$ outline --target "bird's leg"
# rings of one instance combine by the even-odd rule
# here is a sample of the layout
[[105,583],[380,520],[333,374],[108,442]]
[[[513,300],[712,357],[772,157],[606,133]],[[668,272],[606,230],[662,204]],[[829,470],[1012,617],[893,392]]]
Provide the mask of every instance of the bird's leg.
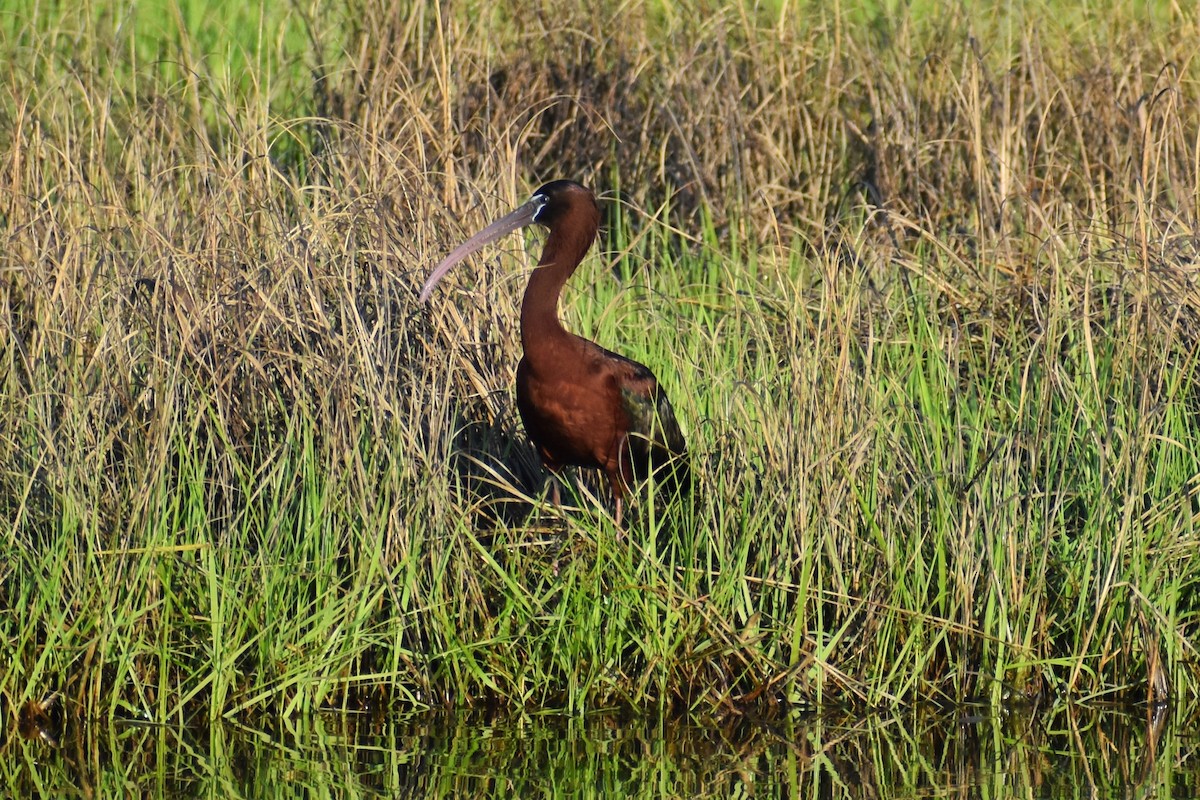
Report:
[[615,524],[617,531],[617,539],[623,538],[623,531],[621,524],[623,502],[624,488],[620,475],[618,471],[610,471],[606,473],[615,502]]
[[556,510],[561,509],[560,482],[559,476],[556,472],[552,472],[550,478],[552,486],[551,489],[551,501]]

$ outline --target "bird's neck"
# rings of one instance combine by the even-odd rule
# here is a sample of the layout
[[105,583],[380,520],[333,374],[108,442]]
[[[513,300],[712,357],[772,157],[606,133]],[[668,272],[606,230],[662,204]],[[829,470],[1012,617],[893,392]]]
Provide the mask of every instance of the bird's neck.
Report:
[[530,279],[522,301],[521,318],[522,346],[526,357],[535,367],[543,355],[548,355],[571,338],[558,319],[557,307],[562,288],[583,258],[596,235],[596,227],[590,226],[581,230],[554,230],[548,238],[539,264]]

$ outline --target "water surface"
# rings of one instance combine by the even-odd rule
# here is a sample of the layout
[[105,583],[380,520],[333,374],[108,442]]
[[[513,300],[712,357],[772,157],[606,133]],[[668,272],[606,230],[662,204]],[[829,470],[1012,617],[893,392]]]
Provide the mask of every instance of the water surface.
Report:
[[185,729],[125,723],[64,730],[56,745],[45,737],[23,738],[14,730],[5,731],[0,776],[12,796],[103,797],[545,797],[817,797],[824,798],[1007,797],[1200,797],[1197,725],[1167,713],[1063,708],[1038,713],[976,714],[968,712],[856,716],[848,714],[798,715],[770,720],[739,716],[705,721],[611,714],[574,718],[535,715],[488,717],[472,713],[393,716],[331,714],[311,719],[254,726],[231,724]]

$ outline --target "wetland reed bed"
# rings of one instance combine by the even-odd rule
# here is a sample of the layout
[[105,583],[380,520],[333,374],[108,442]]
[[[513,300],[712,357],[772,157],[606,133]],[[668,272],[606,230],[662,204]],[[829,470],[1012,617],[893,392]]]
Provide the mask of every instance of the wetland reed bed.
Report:
[[[1123,700],[1196,710],[1200,480],[1197,378],[1200,89],[1194,52],[1200,19],[1168,3],[1135,12],[1115,2],[1093,23],[1032,2],[983,11],[702,3],[603,4],[566,15],[538,2],[282,4],[183,11],[167,2],[56,9],[33,3],[0,19],[0,337],[0,713],[7,724],[54,693],[69,718],[183,721],[340,708],[478,706],[579,710],[650,705],[722,715],[748,708]],[[513,404],[519,298],[531,258],[517,237],[455,272],[432,308],[415,302],[424,275],[464,233],[559,176],[596,188],[606,217],[600,243],[568,286],[562,309],[568,328],[650,366],[671,395],[692,449],[696,491],[685,501],[631,503],[621,539],[591,479],[574,482],[566,510],[555,510]]]

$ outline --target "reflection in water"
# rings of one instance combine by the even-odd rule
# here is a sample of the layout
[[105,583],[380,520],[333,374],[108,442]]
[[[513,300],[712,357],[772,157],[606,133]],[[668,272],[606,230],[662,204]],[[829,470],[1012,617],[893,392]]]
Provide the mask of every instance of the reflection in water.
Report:
[[585,718],[530,716],[485,719],[476,714],[373,718],[363,715],[319,717],[270,731],[227,725],[201,730],[122,724],[81,733],[67,729],[58,748],[42,737],[24,738],[7,729],[0,741],[0,781],[15,796],[115,796],[291,797],[301,794],[343,797],[406,796],[441,797],[505,796],[678,797],[786,796],[832,798],[961,796],[965,797],[1032,796],[1200,796],[1197,728],[1184,720],[1107,711],[1061,709],[1035,716],[974,717],[931,713],[864,717],[802,716],[764,721],[743,717],[709,725],[677,719],[601,715]]

